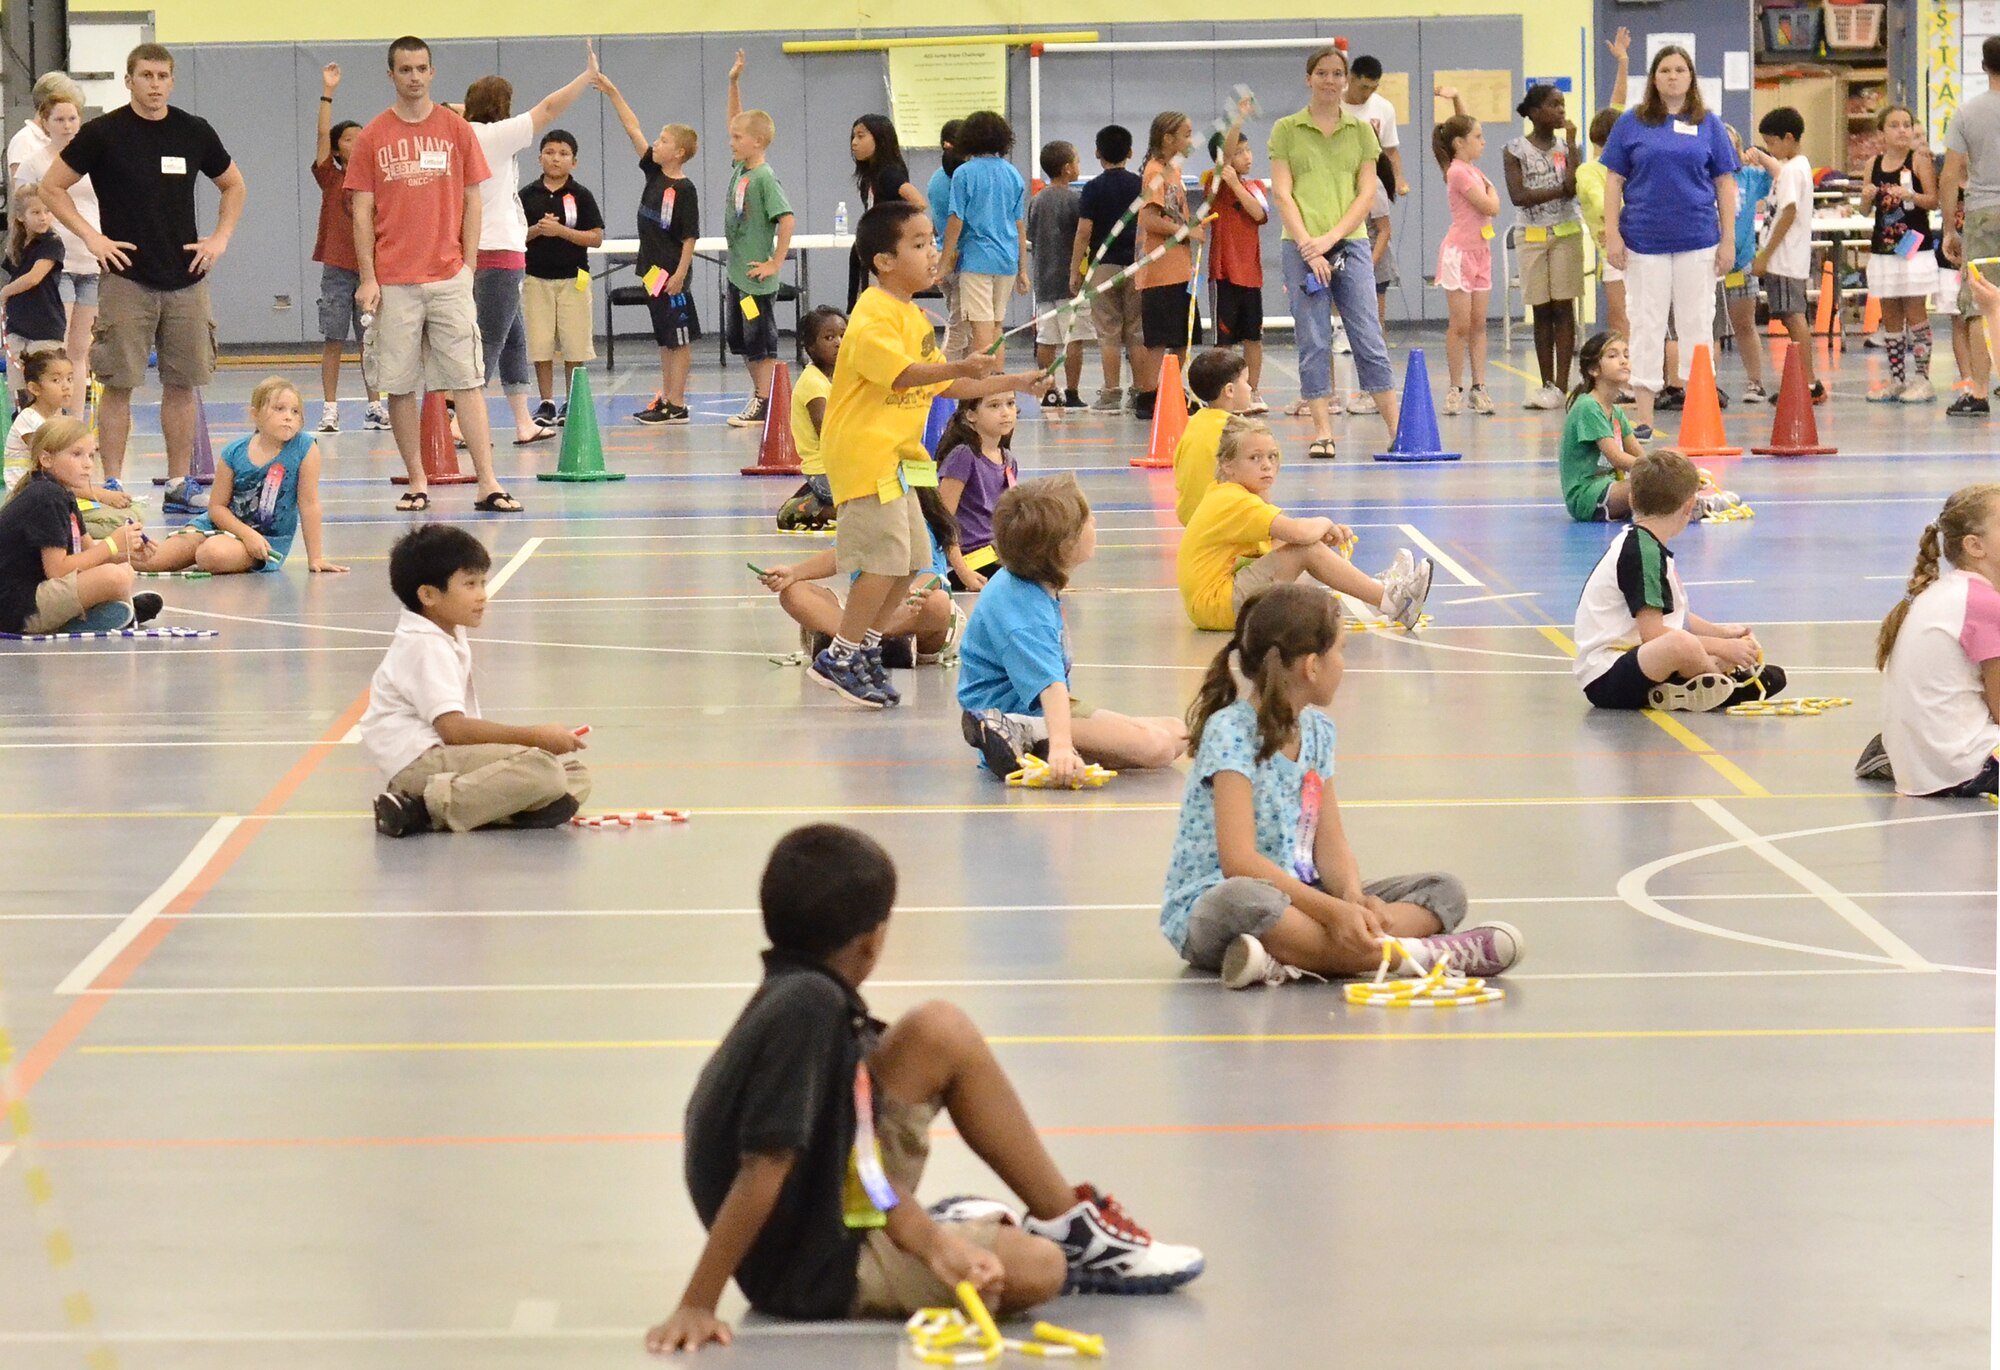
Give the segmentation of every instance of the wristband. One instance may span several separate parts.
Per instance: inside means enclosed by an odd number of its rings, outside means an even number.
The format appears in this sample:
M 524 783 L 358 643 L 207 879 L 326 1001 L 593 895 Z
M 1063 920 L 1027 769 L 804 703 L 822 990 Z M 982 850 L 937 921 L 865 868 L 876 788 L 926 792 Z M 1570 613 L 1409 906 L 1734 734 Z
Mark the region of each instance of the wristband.
M 322 103 L 334 103 L 333 97 L 325 95 L 323 95 L 319 98 Z

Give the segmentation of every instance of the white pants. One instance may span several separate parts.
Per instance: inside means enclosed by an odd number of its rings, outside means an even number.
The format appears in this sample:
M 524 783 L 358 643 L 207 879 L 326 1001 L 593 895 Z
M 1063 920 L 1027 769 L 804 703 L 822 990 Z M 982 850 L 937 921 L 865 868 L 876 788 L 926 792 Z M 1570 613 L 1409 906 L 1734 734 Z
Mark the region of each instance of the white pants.
M 1625 274 L 1627 311 L 1632 335 L 1630 342 L 1633 388 L 1657 392 L 1663 388 L 1665 338 L 1670 308 L 1678 336 L 1691 357 L 1693 346 L 1713 343 L 1715 298 L 1714 247 L 1697 250 L 1665 255 L 1629 253 Z

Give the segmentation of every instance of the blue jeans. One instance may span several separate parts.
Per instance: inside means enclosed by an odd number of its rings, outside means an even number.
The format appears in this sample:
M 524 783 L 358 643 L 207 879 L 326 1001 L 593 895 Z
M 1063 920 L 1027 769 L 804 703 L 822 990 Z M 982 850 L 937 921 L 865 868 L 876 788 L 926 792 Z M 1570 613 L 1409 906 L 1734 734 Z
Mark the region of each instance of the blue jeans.
M 527 393 L 534 379 L 527 355 L 521 300 L 525 269 L 489 267 L 475 269 L 473 289 L 477 321 L 485 356 L 485 381 L 490 384 L 498 370 L 504 394 Z
M 1344 239 L 1329 259 L 1338 265 L 1328 288 L 1311 295 L 1303 289 L 1310 270 L 1292 242 L 1281 243 L 1285 285 L 1293 319 L 1302 397 L 1309 400 L 1332 395 L 1332 311 L 1337 308 L 1344 322 L 1361 390 L 1376 393 L 1392 389 L 1395 382 L 1377 312 L 1373 263 L 1366 241 Z

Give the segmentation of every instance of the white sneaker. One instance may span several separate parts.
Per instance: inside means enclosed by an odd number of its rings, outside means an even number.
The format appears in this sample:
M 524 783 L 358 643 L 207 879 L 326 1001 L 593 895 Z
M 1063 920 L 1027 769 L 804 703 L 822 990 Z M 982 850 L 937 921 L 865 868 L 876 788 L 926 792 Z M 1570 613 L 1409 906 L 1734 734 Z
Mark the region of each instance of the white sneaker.
M 323 405 L 321 418 L 317 430 L 322 433 L 336 433 L 340 431 L 337 401 L 325 401 Z
M 1253 391 L 1251 403 L 1244 412 L 1249 416 L 1258 416 L 1268 414 L 1270 410 L 1270 406 L 1263 398 L 1260 393 Z
M 1928 378 L 1919 377 L 1908 384 L 1895 398 L 1901 403 L 1909 404 L 1932 403 L 1935 399 L 1936 393 L 1932 383 Z
M 1385 588 L 1380 610 L 1385 617 L 1398 623 L 1412 633 L 1420 627 L 1422 610 L 1431 588 L 1434 568 L 1430 560 L 1413 561 L 1407 549 L 1400 549 L 1394 562 L 1379 578 Z
M 1236 937 L 1225 951 L 1221 969 L 1221 979 L 1225 987 L 1232 990 L 1241 990 L 1257 985 L 1281 985 L 1302 978 L 1303 972 L 1297 968 L 1283 964 L 1270 955 L 1254 935 L 1243 934 Z
M 1737 683 L 1725 675 L 1709 671 L 1684 682 L 1670 681 L 1654 686 L 1649 695 L 1649 707 L 1662 711 L 1709 712 L 1723 705 L 1735 692 Z
M 1054 1219 L 1025 1218 L 1021 1226 L 1028 1233 L 1051 1240 L 1063 1249 L 1069 1268 L 1068 1290 L 1087 1293 L 1130 1294 L 1170 1292 L 1196 1278 L 1204 1270 L 1205 1258 L 1197 1248 L 1159 1242 L 1129 1218 L 1111 1196 L 1101 1194 L 1087 1183 L 1076 1186 L 1077 1204 Z
M 1450 933 L 1442 933 L 1419 939 L 1409 938 L 1399 939 L 1405 956 L 1395 972 L 1400 975 L 1427 973 L 1442 959 L 1455 974 L 1478 977 L 1499 976 L 1518 965 L 1525 952 L 1524 938 L 1517 928 L 1506 922 L 1490 920 Z
M 389 431 L 392 427 L 385 403 L 379 401 L 368 403 L 366 410 L 364 426 L 367 431 Z
M 1482 385 L 1474 384 L 1468 392 L 1468 400 L 1474 413 L 1482 415 L 1491 415 L 1495 413 L 1495 407 L 1486 388 Z
M 1563 392 L 1552 385 L 1546 385 L 1532 391 L 1524 403 L 1524 407 L 1532 410 L 1551 411 L 1562 408 L 1564 400 Z
M 1740 396 L 1745 403 L 1764 402 L 1768 400 L 1768 395 L 1763 385 L 1756 381 L 1747 381 Z
M 1337 355 L 1350 355 L 1352 350 L 1344 324 L 1338 324 L 1335 329 L 1332 347 L 1333 353 Z
M 933 1221 L 940 1224 L 959 1224 L 996 1219 L 1004 1226 L 1018 1226 L 1018 1216 L 1012 1207 L 999 1201 L 975 1196 L 959 1195 L 945 1198 L 932 1204 L 928 1211 Z
M 1364 391 L 1355 393 L 1347 401 L 1346 410 L 1349 414 L 1358 415 L 1374 414 L 1378 412 L 1378 406 L 1373 394 Z
M 1462 412 L 1464 405 L 1464 392 L 1460 387 L 1452 386 L 1447 391 L 1440 410 L 1441 414 L 1445 416 L 1456 416 Z

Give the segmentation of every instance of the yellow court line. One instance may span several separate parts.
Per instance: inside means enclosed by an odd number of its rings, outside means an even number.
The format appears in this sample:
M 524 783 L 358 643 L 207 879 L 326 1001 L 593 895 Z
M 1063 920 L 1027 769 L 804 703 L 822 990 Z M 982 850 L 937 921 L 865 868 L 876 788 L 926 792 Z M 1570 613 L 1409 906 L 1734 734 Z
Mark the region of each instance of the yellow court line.
M 787 817 L 833 813 L 908 814 L 961 814 L 1038 816 L 1082 811 L 1147 812 L 1179 812 L 1177 802 L 1103 801 L 1076 803 L 1059 796 L 1045 803 L 929 805 L 857 805 L 832 801 L 819 805 L 767 806 L 694 806 L 690 811 L 696 817 Z M 1468 797 L 1342 800 L 1342 809 L 1640 806 L 1756 798 L 1784 801 L 1877 801 L 1884 796 L 1862 792 L 1760 792 L 1752 796 L 1739 793 L 1697 793 L 1662 795 Z M 240 815 L 227 811 L 154 811 L 0 812 L 0 822 L 48 822 L 170 820 L 209 820 Z M 321 821 L 354 822 L 373 819 L 367 810 L 298 810 L 268 816 L 268 822 Z M 652 808 L 675 808 L 676 804 L 659 804 Z
M 1542 384 L 1539 374 L 1532 374 L 1524 370 L 1499 360 L 1490 358 L 1488 364 L 1523 379 L 1538 387 Z
M 994 1035 L 986 1040 L 996 1046 L 1088 1045 L 1093 1046 L 1165 1045 L 1359 1044 L 1412 1041 L 1435 1042 L 1832 1038 L 1993 1035 L 1992 1026 L 1910 1026 L 1902 1027 L 1800 1027 L 1728 1029 L 1655 1029 L 1524 1031 L 1345 1032 L 1261 1034 Z M 639 1039 L 618 1040 L 443 1042 L 103 1044 L 79 1048 L 86 1055 L 150 1056 L 157 1055 L 375 1054 L 487 1052 L 624 1051 L 713 1049 L 717 1039 Z
M 1773 798 L 1772 794 L 1742 769 L 1678 720 L 1659 710 L 1645 709 L 1640 713 L 1736 787 L 1742 798 Z M 1540 624 L 1539 632 L 1571 658 L 1575 657 L 1577 649 L 1573 641 L 1557 627 Z

